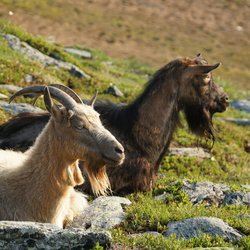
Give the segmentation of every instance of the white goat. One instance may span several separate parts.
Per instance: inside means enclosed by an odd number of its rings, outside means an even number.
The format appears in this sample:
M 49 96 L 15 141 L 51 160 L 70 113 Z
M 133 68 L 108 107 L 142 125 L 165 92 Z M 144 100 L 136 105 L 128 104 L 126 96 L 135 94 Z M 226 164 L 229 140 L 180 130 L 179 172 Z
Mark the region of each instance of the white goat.
M 83 194 L 74 190 L 74 186 L 79 185 L 83 183 L 83 177 L 78 165 L 78 159 L 84 161 L 88 172 L 94 193 L 104 193 L 109 186 L 109 182 L 106 174 L 105 167 L 105 163 L 115 162 L 117 165 L 121 164 L 124 158 L 123 148 L 110 132 L 105 129 L 100 122 L 99 115 L 91 106 L 81 103 L 77 103 L 72 97 L 56 87 L 32 86 L 34 87 L 27 87 L 19 91 L 11 97 L 11 101 L 17 96 L 29 93 L 44 94 L 44 100 L 46 108 L 51 114 L 51 118 L 49 122 L 37 139 L 33 147 L 25 153 L 15 152 L 8 150 L 0 150 L 0 220 L 13 220 L 32 221 L 52 223 L 62 227 L 67 223 L 71 221 L 76 214 L 84 210 L 87 205 L 87 201 Z M 52 102 L 51 96 L 62 104 L 64 107 L 60 108 Z

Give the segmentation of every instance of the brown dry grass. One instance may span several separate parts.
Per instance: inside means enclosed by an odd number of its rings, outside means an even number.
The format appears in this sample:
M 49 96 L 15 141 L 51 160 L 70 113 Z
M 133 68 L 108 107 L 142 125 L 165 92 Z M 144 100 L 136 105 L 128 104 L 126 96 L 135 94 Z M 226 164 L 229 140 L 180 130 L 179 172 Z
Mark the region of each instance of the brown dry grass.
M 133 57 L 157 67 L 178 56 L 191 56 L 201 51 L 211 63 L 221 61 L 224 65 L 218 71 L 217 75 L 236 84 L 241 89 L 250 90 L 250 59 L 250 31 L 250 0 L 209 0 L 205 1 L 193 0 L 135 0 L 90 0 L 86 1 L 78 0 L 47 0 L 41 1 L 25 0 L 21 1 L 7 0 L 2 0 L 0 4 L 0 15 L 22 26 L 33 34 L 41 34 L 48 37 L 53 37 L 57 41 L 67 45 L 77 44 L 100 49 L 115 57 L 122 58 Z M 8 13 L 9 9 L 15 13 L 11 17 Z

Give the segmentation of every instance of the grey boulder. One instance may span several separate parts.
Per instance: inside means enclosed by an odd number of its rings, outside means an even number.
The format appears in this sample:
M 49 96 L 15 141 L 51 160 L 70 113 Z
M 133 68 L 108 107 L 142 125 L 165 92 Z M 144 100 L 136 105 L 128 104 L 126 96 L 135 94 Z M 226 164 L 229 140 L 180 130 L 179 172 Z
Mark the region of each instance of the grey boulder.
M 61 229 L 56 226 L 51 224 L 31 222 L 22 222 L 4 221 L 0 221 L 0 249 L 7 250 L 34 249 L 44 249 L 48 250 L 61 249 L 92 249 L 97 243 L 104 248 L 108 248 L 111 244 L 111 235 L 107 232 L 102 232 L 90 231 L 86 232 L 85 230 L 77 228 L 78 229 Z
M 167 225 L 168 229 L 167 230 L 163 235 L 167 237 L 173 234 L 175 234 L 177 238 L 181 238 L 188 239 L 200 236 L 203 234 L 205 234 L 213 236 L 218 236 L 230 241 L 233 241 L 241 239 L 243 235 L 241 233 L 230 226 L 222 220 L 218 218 L 210 217 L 194 217 L 196 218 L 191 218 L 180 221 L 175 222 L 171 222 Z
M 45 66 L 55 66 L 69 71 L 69 73 L 76 77 L 81 78 L 90 78 L 90 76 L 88 75 L 75 65 L 71 63 L 62 61 L 46 55 L 41 52 L 38 50 L 32 47 L 27 43 L 23 41 L 22 41 L 17 37 L 13 35 L 9 34 L 6 34 L 2 36 L 7 40 L 10 47 L 15 50 L 25 55 L 29 58 L 40 63 Z
M 43 112 L 45 111 L 37 107 L 35 107 L 29 104 L 21 103 L 13 103 L 9 104 L 8 102 L 2 101 L 0 103 L 0 107 L 7 112 L 11 113 L 12 115 L 16 115 L 16 114 L 24 112 Z
M 122 197 L 110 196 L 101 196 L 94 200 L 92 204 L 86 209 L 84 213 L 74 218 L 74 220 L 71 226 L 75 228 L 83 228 L 95 230 L 105 230 L 113 228 L 123 222 L 126 218 L 126 214 L 123 210 L 123 207 L 132 204 L 128 199 Z

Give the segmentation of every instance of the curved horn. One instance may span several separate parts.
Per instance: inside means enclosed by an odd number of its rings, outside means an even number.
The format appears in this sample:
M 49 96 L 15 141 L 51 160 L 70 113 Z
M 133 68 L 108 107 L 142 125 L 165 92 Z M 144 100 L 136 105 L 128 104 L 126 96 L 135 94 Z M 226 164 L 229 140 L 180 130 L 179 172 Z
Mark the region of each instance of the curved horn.
M 73 98 L 77 103 L 83 104 L 83 101 L 82 100 L 73 90 L 66 86 L 61 84 L 53 83 L 55 84 L 52 84 L 48 85 L 59 89 L 63 91 Z
M 200 65 L 190 66 L 189 69 L 192 74 L 204 74 L 208 73 L 213 70 L 220 66 L 221 64 L 222 63 L 217 63 L 213 65 Z
M 59 102 L 66 108 L 69 109 L 73 109 L 76 104 L 75 100 L 70 96 L 61 90 L 51 86 L 48 86 L 51 96 Z M 26 94 L 30 93 L 41 94 L 41 95 L 45 93 L 44 92 L 45 86 L 28 86 L 30 87 L 26 87 L 18 91 L 10 97 L 10 99 L 9 103 L 13 101 L 16 97 Z

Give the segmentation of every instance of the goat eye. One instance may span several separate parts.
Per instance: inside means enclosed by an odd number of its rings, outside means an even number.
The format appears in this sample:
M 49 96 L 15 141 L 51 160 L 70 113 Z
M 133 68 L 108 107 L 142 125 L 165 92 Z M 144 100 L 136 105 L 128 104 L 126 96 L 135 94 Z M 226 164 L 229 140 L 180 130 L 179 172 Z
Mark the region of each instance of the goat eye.
M 84 124 L 78 124 L 80 125 L 76 125 L 74 126 L 76 130 L 80 130 L 87 129 L 82 125 Z
M 211 79 L 209 75 L 205 75 L 207 76 L 204 76 L 203 80 L 205 84 L 209 83 Z

